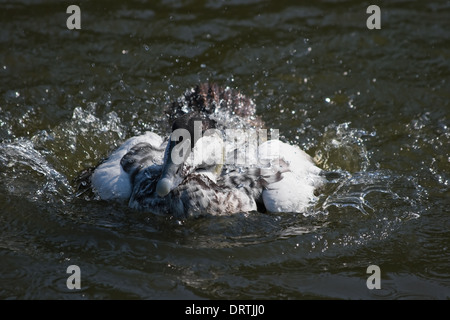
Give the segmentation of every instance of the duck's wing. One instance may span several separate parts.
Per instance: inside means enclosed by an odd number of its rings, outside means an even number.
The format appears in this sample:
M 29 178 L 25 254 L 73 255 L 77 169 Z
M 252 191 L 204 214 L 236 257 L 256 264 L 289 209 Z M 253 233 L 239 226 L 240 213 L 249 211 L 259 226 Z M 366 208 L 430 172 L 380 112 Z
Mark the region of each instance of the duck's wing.
M 239 174 L 233 172 L 224 177 L 219 177 L 218 181 L 214 181 L 204 174 L 192 174 L 172 193 L 176 198 L 178 195 L 184 205 L 186 216 L 197 216 L 206 214 L 213 215 L 227 215 L 242 212 L 258 211 L 257 199 L 261 193 L 262 189 L 263 180 L 258 178 L 256 174 L 252 178 L 248 175 L 244 178 L 238 178 Z
M 159 168 L 163 161 L 163 157 L 165 148 L 165 144 L 158 146 L 152 144 L 147 141 L 143 142 L 139 142 L 135 145 L 121 158 L 120 163 L 122 168 L 129 176 L 131 183 L 134 183 L 136 175 L 143 169 L 149 167 L 158 166 L 157 172 Z M 151 170 L 152 174 L 154 170 Z
M 273 166 L 269 168 L 249 167 L 239 167 L 229 166 L 224 169 L 223 173 L 219 178 L 217 182 L 219 190 L 231 190 L 235 195 L 239 195 L 238 199 L 250 199 L 255 203 L 256 207 L 248 211 L 256 210 L 260 212 L 266 212 L 267 210 L 263 201 L 262 195 L 264 190 L 270 185 L 282 180 L 282 174 L 285 170 L 280 166 Z M 244 210 L 239 210 L 235 212 L 244 212 Z
M 206 215 L 226 215 L 241 212 L 257 211 L 257 205 L 252 195 L 244 189 L 236 188 L 231 185 L 225 186 L 222 181 L 217 183 L 204 174 L 200 174 L 194 173 L 185 178 L 181 184 L 164 197 L 159 197 L 155 192 L 157 180 L 157 175 L 148 171 L 153 169 L 149 167 L 136 176 L 132 194 L 129 203 L 129 207 L 161 215 L 168 214 L 181 219 Z
M 146 132 L 145 134 L 130 138 L 110 155 L 107 159 L 96 168 L 92 174 L 91 179 L 91 183 L 94 191 L 101 199 L 106 200 L 114 199 L 119 200 L 126 200 L 130 197 L 132 189 L 132 180 L 140 169 L 152 164 L 157 164 L 162 162 L 164 151 L 164 147 L 163 139 L 157 134 L 150 132 Z
M 262 161 L 267 161 L 284 169 L 281 180 L 268 184 L 263 192 L 262 197 L 267 210 L 271 212 L 303 212 L 306 208 L 315 198 L 314 191 L 324 183 L 324 179 L 321 174 L 322 170 L 315 165 L 311 157 L 299 148 L 277 140 L 269 140 L 259 147 L 259 156 Z

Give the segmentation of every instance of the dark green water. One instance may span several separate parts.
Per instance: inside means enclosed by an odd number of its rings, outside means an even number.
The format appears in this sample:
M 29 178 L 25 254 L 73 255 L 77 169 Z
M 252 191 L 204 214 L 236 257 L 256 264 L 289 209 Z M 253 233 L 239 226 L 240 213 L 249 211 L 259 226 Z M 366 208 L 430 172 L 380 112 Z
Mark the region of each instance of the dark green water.
M 156 299 L 160 298 L 293 299 L 316 298 L 360 299 L 450 299 L 450 1 L 386 1 L 381 4 L 381 30 L 369 30 L 366 26 L 368 2 L 348 1 L 131 1 L 80 1 L 82 30 L 67 30 L 67 4 L 60 1 L 21 1 L 0 2 L 0 299 Z M 253 213 L 179 221 L 133 211 L 122 205 L 73 197 L 73 180 L 81 169 L 94 165 L 127 138 L 148 130 L 164 133 L 168 125 L 162 118 L 163 106 L 180 96 L 185 90 L 205 80 L 236 88 L 254 99 L 268 128 L 278 128 L 284 139 L 298 145 L 321 161 L 321 167 L 332 172 L 318 203 L 306 214 L 265 214 Z M 68 265 L 78 265 L 81 270 L 81 290 L 69 290 L 66 285 Z M 367 266 L 378 265 L 381 271 L 381 289 L 367 289 Z

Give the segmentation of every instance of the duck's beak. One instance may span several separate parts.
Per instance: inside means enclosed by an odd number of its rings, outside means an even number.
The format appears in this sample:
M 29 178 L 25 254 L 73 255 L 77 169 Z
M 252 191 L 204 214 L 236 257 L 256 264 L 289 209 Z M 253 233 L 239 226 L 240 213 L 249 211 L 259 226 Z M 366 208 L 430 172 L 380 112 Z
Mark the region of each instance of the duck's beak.
M 182 172 L 183 164 L 189 155 L 191 150 L 191 143 L 190 139 L 184 139 L 183 141 L 177 144 L 175 141 L 169 141 L 166 150 L 164 162 L 161 177 L 157 184 L 156 188 L 157 196 L 164 197 L 168 194 L 181 183 L 183 179 Z

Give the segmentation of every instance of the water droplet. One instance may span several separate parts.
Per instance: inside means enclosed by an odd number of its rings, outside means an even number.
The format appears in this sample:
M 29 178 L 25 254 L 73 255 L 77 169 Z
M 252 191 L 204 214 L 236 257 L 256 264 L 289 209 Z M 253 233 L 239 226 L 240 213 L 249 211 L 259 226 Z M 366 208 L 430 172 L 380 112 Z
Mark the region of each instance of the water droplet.
M 349 107 L 352 109 L 356 108 L 355 107 L 353 104 L 353 100 L 351 98 L 348 103 Z

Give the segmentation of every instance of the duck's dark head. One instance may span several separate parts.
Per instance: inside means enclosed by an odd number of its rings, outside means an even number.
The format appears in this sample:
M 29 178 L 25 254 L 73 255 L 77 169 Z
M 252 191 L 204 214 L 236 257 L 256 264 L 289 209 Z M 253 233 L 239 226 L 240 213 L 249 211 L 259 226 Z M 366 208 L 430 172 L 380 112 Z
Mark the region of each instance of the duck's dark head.
M 216 124 L 214 120 L 196 113 L 188 113 L 179 117 L 173 122 L 171 135 L 166 148 L 162 173 L 156 187 L 156 192 L 162 198 L 179 185 L 188 174 L 198 170 L 203 170 L 215 172 L 219 171 L 218 166 L 223 158 L 223 146 L 221 145 L 222 137 L 216 129 Z

